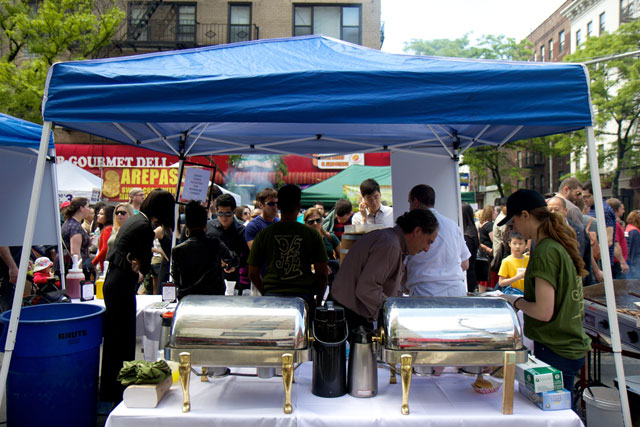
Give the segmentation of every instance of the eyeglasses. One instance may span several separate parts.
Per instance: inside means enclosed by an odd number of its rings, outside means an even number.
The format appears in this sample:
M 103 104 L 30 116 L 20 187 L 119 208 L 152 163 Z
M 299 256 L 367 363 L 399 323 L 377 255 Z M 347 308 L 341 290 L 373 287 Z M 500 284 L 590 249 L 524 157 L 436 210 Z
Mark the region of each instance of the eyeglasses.
M 277 205 L 277 203 L 278 202 L 273 201 L 265 203 L 267 205 L 271 207 L 273 207 Z
M 217 216 L 220 217 L 229 217 L 233 216 L 234 213 L 232 212 L 217 212 Z
M 318 224 L 322 223 L 322 219 L 320 218 L 316 219 L 308 220 L 305 222 L 309 225 Z
M 125 211 L 116 211 L 115 214 L 118 215 L 126 215 L 129 213 Z

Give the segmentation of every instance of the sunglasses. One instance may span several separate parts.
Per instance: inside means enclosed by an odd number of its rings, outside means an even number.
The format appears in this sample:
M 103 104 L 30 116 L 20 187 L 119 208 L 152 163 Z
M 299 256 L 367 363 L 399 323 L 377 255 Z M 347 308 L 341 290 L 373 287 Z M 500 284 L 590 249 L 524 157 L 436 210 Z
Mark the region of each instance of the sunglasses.
M 308 225 L 318 224 L 322 223 L 322 219 L 320 218 L 317 219 L 309 220 L 306 222 Z
M 234 213 L 232 212 L 217 212 L 217 216 L 220 217 L 230 217 L 234 215 Z
M 125 215 L 129 212 L 123 211 L 116 211 L 115 214 L 118 215 Z
M 273 207 L 277 205 L 277 202 L 272 201 L 270 202 L 264 203 L 267 205 L 271 207 Z

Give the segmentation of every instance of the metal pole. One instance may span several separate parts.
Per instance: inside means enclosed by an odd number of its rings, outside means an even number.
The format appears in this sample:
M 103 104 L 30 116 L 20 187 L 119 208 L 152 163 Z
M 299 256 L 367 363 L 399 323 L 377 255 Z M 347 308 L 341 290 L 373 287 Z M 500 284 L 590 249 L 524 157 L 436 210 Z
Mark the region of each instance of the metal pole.
M 0 402 L 4 398 L 5 388 L 13 350 L 15 346 L 24 289 L 36 222 L 48 148 L 52 126 L 52 123 L 45 121 L 43 127 L 34 177 L 30 202 L 25 231 L 19 268 L 19 272 L 16 284 L 6 342 L 4 358 L 0 372 Z
M 597 230 L 604 276 L 604 284 L 611 340 L 611 346 L 614 357 L 616 372 L 618 379 L 620 399 L 624 418 L 625 426 L 630 427 L 632 426 L 622 357 L 620 336 L 615 297 L 615 291 L 613 285 L 612 274 L 607 237 L 602 194 L 596 145 L 595 144 L 595 136 L 593 126 L 586 127 L 588 149 L 587 151 L 592 184 L 592 189 L 596 214 Z

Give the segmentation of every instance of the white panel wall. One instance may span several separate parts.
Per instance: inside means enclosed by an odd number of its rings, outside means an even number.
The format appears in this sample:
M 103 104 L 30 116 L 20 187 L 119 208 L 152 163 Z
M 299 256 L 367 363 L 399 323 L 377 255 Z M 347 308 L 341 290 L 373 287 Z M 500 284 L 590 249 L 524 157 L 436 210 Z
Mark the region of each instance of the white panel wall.
M 409 209 L 408 194 L 412 187 L 419 184 L 427 184 L 434 188 L 436 195 L 435 209 L 442 214 L 459 223 L 459 205 L 460 197 L 456 177 L 457 171 L 456 162 L 450 159 L 428 156 L 415 153 L 411 154 L 391 152 L 391 163 L 394 215 L 395 219 Z
M 37 159 L 37 155 L 31 151 L 0 148 L 0 199 L 2 203 L 2 209 L 0 209 L 0 246 L 21 246 L 23 243 L 30 200 Z M 55 211 L 58 206 L 56 193 L 52 179 L 52 163 L 46 162 L 45 171 L 33 242 L 34 245 L 52 245 L 57 243 L 56 215 Z

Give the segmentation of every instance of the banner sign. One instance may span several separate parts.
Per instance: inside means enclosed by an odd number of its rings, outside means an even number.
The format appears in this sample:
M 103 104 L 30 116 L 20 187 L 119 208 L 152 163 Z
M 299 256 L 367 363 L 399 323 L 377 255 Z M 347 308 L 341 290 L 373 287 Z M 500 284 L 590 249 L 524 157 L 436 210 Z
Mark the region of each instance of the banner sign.
M 175 196 L 178 177 L 178 168 L 159 168 L 123 167 L 121 168 L 104 168 L 103 188 L 102 190 L 103 196 L 112 201 L 128 201 L 131 189 L 138 187 L 143 189 L 145 196 L 155 188 L 160 188 L 168 191 Z
M 364 153 L 354 153 L 352 154 L 335 156 L 318 159 L 313 160 L 314 165 L 321 169 L 345 169 L 350 166 L 355 164 L 360 165 L 365 165 L 365 158 Z

